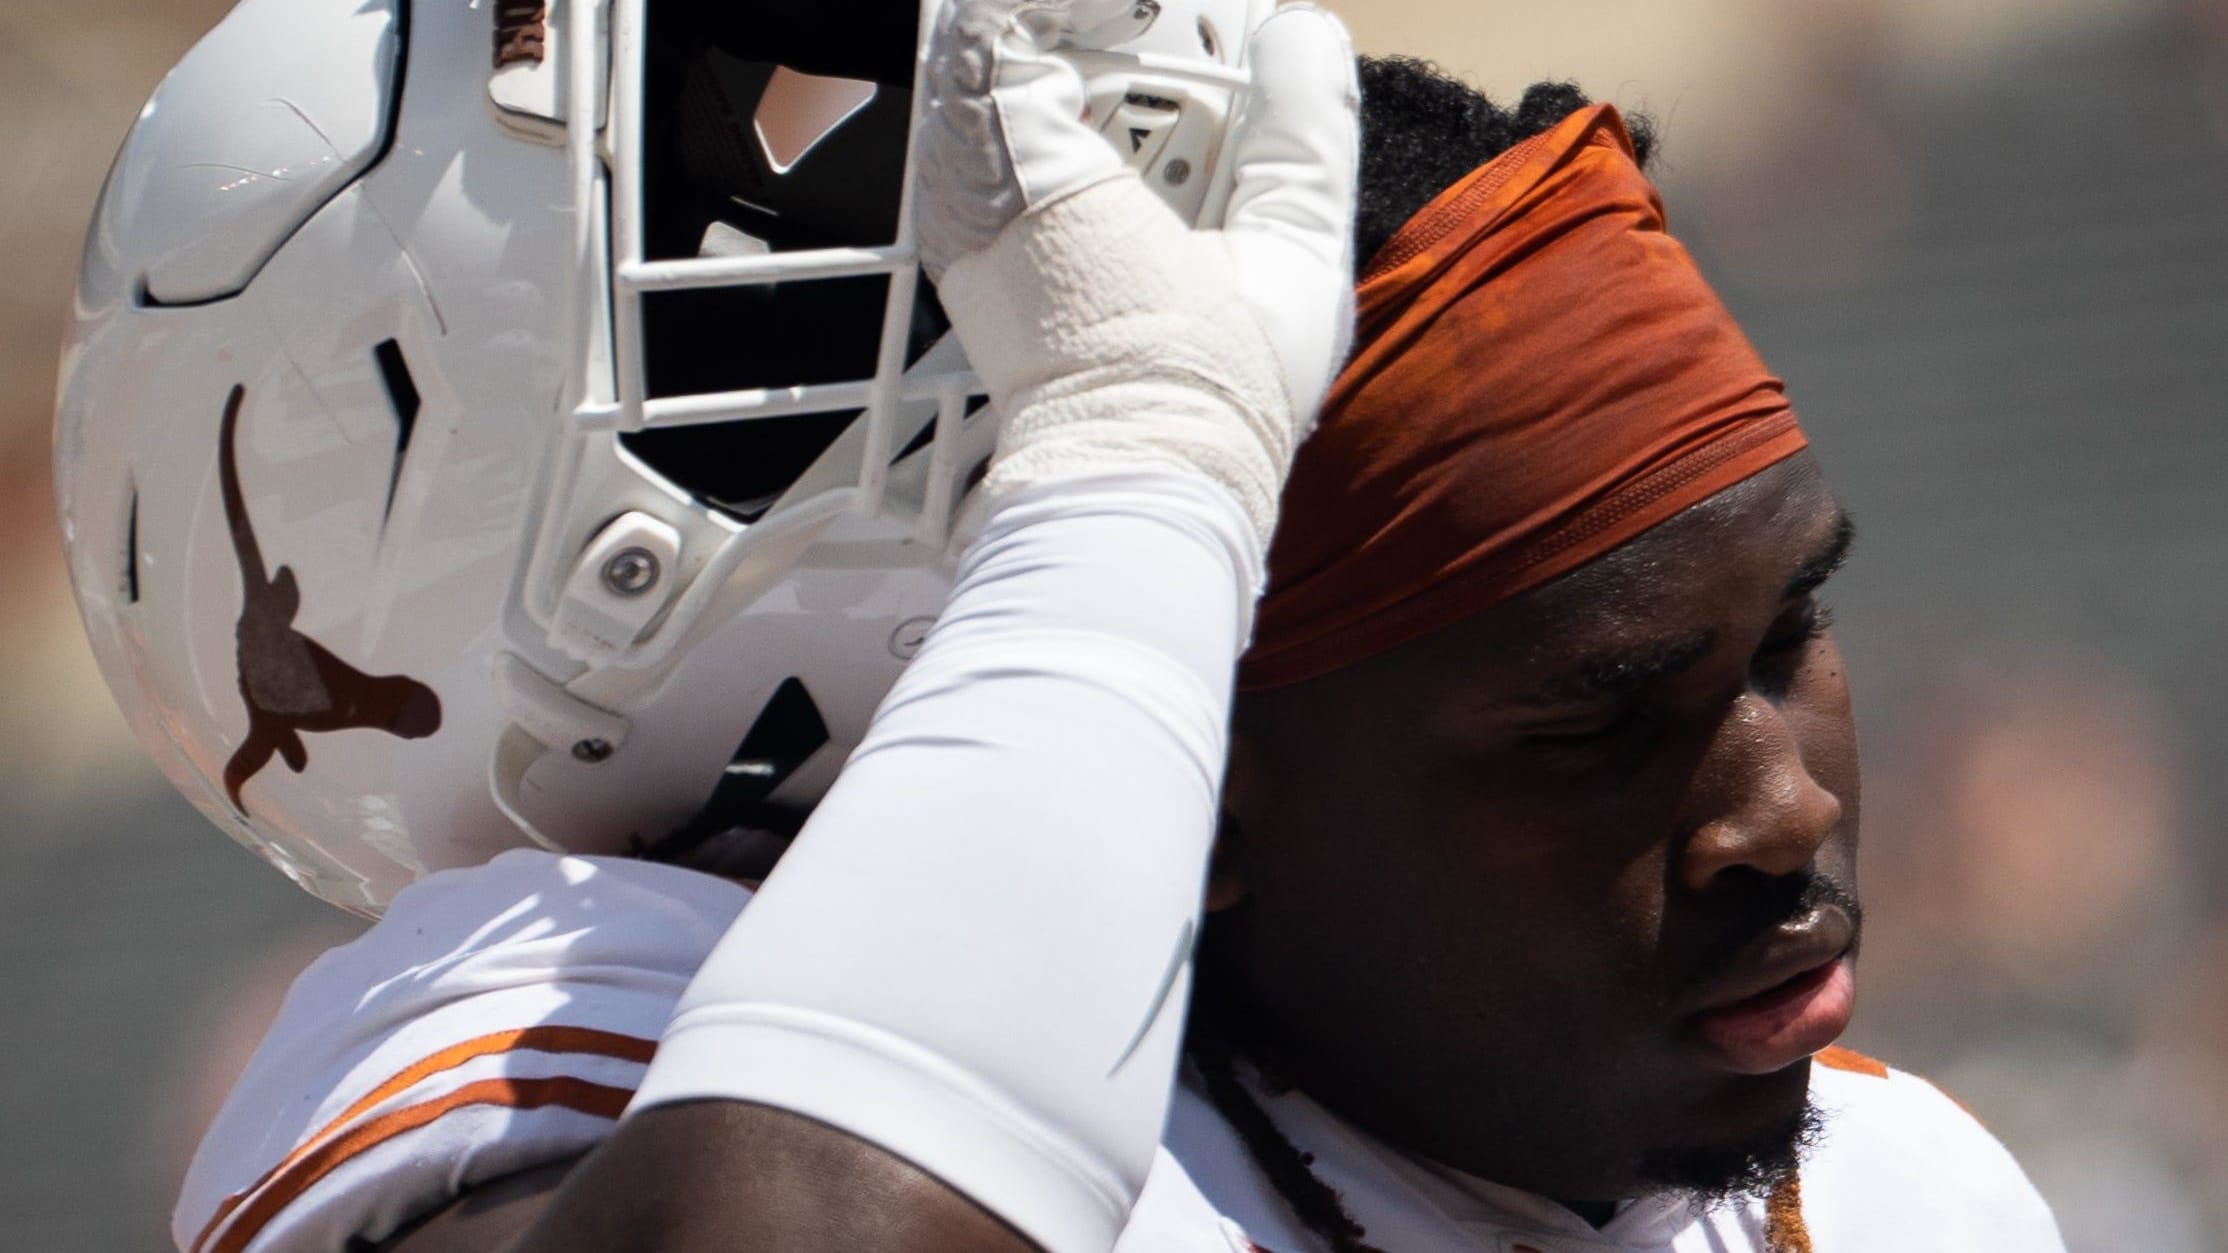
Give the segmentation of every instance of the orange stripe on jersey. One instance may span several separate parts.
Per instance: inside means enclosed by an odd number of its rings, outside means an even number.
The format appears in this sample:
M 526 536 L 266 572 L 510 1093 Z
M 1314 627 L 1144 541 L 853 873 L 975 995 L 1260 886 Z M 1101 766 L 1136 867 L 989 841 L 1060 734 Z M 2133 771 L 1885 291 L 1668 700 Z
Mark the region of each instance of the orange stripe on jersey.
M 399 1136 L 425 1126 L 460 1108 L 481 1105 L 526 1110 L 554 1106 L 615 1120 L 633 1095 L 633 1091 L 566 1077 L 535 1079 L 490 1079 L 467 1084 L 439 1098 L 378 1116 L 296 1158 L 238 1211 L 238 1218 L 209 1249 L 209 1253 L 238 1253 L 259 1235 L 266 1224 L 306 1191 L 357 1156 Z
M 383 1082 L 303 1141 L 295 1150 L 248 1187 L 226 1198 L 195 1238 L 191 1253 L 201 1253 L 215 1230 L 247 1199 L 318 1148 L 326 1139 L 374 1107 L 430 1077 L 480 1057 L 516 1051 L 592 1054 L 647 1064 L 657 1047 L 655 1041 L 592 1028 L 546 1025 L 492 1033 L 455 1044 L 419 1060 Z
M 1814 1248 L 1802 1212 L 1802 1200 L 1799 1174 L 1785 1179 L 1772 1189 L 1767 1200 L 1766 1246 L 1769 1253 L 1814 1253 Z
M 1824 1049 L 1814 1056 L 1814 1061 L 1830 1069 L 1867 1075 L 1872 1077 L 1884 1079 L 1889 1077 L 1889 1069 L 1885 1064 L 1870 1057 L 1842 1047 L 1835 1046 Z
M 1889 1069 L 1883 1062 L 1841 1047 L 1830 1047 L 1815 1055 L 1814 1060 L 1832 1069 L 1864 1074 L 1879 1078 L 1889 1078 Z M 1976 1123 L 1985 1129 L 1986 1125 L 1971 1108 L 1958 1098 L 1930 1080 L 1923 1080 Z

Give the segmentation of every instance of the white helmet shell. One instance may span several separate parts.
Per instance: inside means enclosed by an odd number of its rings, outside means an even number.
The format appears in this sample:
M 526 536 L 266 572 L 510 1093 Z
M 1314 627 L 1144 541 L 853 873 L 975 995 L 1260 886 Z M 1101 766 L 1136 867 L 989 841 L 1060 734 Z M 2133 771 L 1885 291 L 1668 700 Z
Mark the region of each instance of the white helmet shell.
M 801 178 L 817 151 L 887 175 L 884 239 L 810 220 L 829 178 L 785 210 L 810 240 L 769 238 L 763 204 L 708 223 L 684 256 L 659 252 L 662 120 L 643 90 L 648 25 L 685 0 L 558 1 L 548 16 L 469 0 L 244 0 L 161 84 L 125 144 L 94 214 L 61 378 L 55 470 L 72 579 L 97 659 L 137 735 L 175 785 L 218 824 L 327 901 L 371 913 L 416 876 L 523 846 L 616 853 L 817 800 L 940 607 L 971 521 L 967 488 L 995 440 L 955 341 L 926 324 L 898 169 L 912 110 L 900 88 L 725 58 L 708 97 L 732 102 L 739 82 L 759 94 L 711 145 L 747 153 L 756 187 Z M 1077 54 L 1099 123 L 1184 213 L 1214 212 L 1227 189 L 1220 142 L 1244 80 L 1239 54 L 1270 0 L 1141 0 L 1097 52 Z M 699 341 L 661 337 L 665 295 L 803 294 L 866 282 L 865 316 L 804 323 L 776 299 L 762 318 L 719 328 L 759 370 L 806 347 L 859 369 L 724 382 Z M 697 473 L 723 450 L 738 460 L 748 493 L 709 488 Z M 842 155 L 842 139 L 877 119 L 894 141 Z M 765 457 L 750 451 L 785 419 L 805 421 Z

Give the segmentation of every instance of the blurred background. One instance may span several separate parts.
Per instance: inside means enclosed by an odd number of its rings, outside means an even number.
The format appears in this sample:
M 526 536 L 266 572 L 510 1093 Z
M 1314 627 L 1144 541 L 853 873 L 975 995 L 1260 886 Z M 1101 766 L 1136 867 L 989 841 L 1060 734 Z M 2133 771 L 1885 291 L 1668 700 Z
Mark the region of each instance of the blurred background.
M 2057 1209 L 2073 1253 L 2208 1253 L 2228 1240 L 2228 739 L 2228 524 L 2221 516 L 2228 441 L 2228 0 L 1601 0 L 1549 6 L 1454 0 L 1342 0 L 1364 49 L 1427 55 L 1507 98 L 1538 77 L 1562 77 L 1662 123 L 1671 217 L 1789 387 L 1864 538 L 1834 597 L 1860 700 L 1867 766 L 1865 997 L 1850 1043 L 1938 1080 L 2008 1140 Z M 297 969 L 359 925 L 301 894 L 190 811 L 140 757 L 78 637 L 52 519 L 47 450 L 58 336 L 84 224 L 111 154 L 160 73 L 227 8 L 219 0 L 0 0 L 0 305 L 0 517 L 17 540 L 0 550 L 0 741 L 13 762 L 0 791 L 0 1003 L 11 1059 L 0 1071 L 0 1214 L 11 1248 L 157 1251 L 187 1154 Z

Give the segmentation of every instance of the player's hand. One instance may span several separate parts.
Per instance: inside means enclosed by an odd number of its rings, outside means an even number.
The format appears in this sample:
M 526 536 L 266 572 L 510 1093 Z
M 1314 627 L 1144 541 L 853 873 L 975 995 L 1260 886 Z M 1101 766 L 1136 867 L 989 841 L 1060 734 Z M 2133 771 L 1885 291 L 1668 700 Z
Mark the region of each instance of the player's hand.
M 923 258 L 974 364 L 1006 419 L 989 487 L 993 492 L 1078 472 L 1175 463 L 1230 487 L 1266 540 L 1284 474 L 1347 347 L 1351 331 L 1351 238 L 1358 143 L 1358 92 L 1350 43 L 1340 22 L 1308 4 L 1281 8 L 1249 40 L 1246 61 L 1254 78 L 1228 139 L 1235 184 L 1223 220 L 1195 232 L 1173 214 L 1083 121 L 1084 81 L 1057 52 L 1128 10 L 1124 0 L 952 0 L 931 38 L 916 224 Z
M 1008 224 L 1029 210 L 1123 173 L 1117 153 L 1084 123 L 1085 87 L 1080 73 L 1057 53 L 1101 14 L 1128 10 L 1127 0 L 950 0 L 941 9 L 929 48 L 927 95 L 921 157 L 921 208 L 916 222 L 924 268 L 938 282 L 953 261 L 988 247 Z

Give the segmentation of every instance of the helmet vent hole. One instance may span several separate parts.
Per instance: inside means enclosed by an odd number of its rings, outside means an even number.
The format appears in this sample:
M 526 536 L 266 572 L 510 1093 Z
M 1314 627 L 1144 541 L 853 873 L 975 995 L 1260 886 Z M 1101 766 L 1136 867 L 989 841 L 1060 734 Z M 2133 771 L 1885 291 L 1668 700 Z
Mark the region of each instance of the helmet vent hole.
M 1220 41 L 1215 27 L 1209 19 L 1203 16 L 1198 19 L 1197 30 L 1202 49 L 1211 59 L 1221 60 Z
M 397 340 L 389 338 L 374 346 L 373 355 L 397 423 L 394 455 L 382 521 L 391 513 L 399 480 L 407 456 L 422 401 Z
M 123 592 L 126 603 L 136 605 L 140 599 L 140 587 L 139 492 L 134 483 L 130 490 L 126 525 Z
M 776 688 L 741 741 L 704 807 L 681 827 L 649 847 L 644 854 L 651 860 L 674 862 L 711 840 L 738 830 L 792 836 L 802 817 L 770 802 L 771 794 L 831 738 L 824 717 L 800 678 L 789 677 Z

